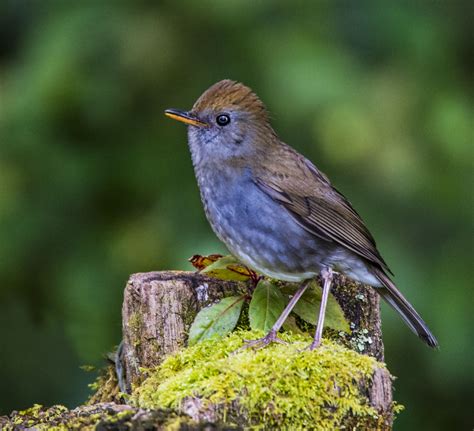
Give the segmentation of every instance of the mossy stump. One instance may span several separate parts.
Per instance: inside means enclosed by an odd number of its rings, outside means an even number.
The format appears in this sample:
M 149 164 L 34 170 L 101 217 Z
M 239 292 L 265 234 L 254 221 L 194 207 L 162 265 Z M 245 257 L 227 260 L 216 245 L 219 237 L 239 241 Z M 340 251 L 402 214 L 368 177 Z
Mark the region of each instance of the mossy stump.
M 207 277 L 193 272 L 155 272 L 132 275 L 125 290 L 123 309 L 123 351 L 122 358 L 127 392 L 135 389 L 133 397 L 138 406 L 152 408 L 169 406 L 186 413 L 195 420 L 221 421 L 244 428 L 250 427 L 258 429 L 283 429 L 289 424 L 284 419 L 286 413 L 281 415 L 283 423 L 267 415 L 273 404 L 263 407 L 260 421 L 254 410 L 250 411 L 245 401 L 246 391 L 239 387 L 236 397 L 229 402 L 214 396 L 204 390 L 209 381 L 203 382 L 203 388 L 193 388 L 196 396 L 168 399 L 168 404 L 162 404 L 163 387 L 157 388 L 156 397 L 144 397 L 143 393 L 152 394 L 151 387 L 163 378 L 159 366 L 172 354 L 180 355 L 187 340 L 187 333 L 195 315 L 201 309 L 224 297 L 248 292 L 251 287 L 248 283 L 224 281 Z M 332 292 L 341 306 L 352 330 L 352 335 L 326 333 L 344 346 L 339 347 L 362 357 L 370 356 L 373 360 L 371 371 L 353 378 L 353 387 L 342 389 L 338 386 L 337 372 L 331 382 L 335 389 L 333 402 L 327 400 L 327 406 L 321 410 L 326 416 L 326 423 L 321 416 L 320 424 L 315 420 L 313 429 L 327 429 L 327 417 L 336 417 L 339 410 L 338 404 L 344 397 L 336 393 L 356 391 L 360 404 L 372 408 L 370 415 L 362 414 L 355 409 L 348 408 L 337 426 L 365 429 L 369 428 L 392 429 L 393 411 L 391 377 L 383 364 L 383 350 L 379 306 L 379 297 L 372 288 L 351 281 L 342 276 L 336 276 Z M 290 356 L 294 354 L 294 346 L 274 346 L 288 351 Z M 306 409 L 315 410 L 321 407 L 312 401 L 307 404 Z M 209 362 L 196 363 L 197 370 L 210 366 Z M 336 355 L 334 364 L 344 356 Z M 226 344 L 229 340 L 221 340 L 220 345 Z M 172 382 L 176 378 L 168 375 Z M 310 365 L 307 371 L 313 373 Z M 316 392 L 307 396 L 317 396 Z M 309 423 L 303 426 L 308 430 Z M 313 419 L 318 416 L 308 415 Z
M 69 410 L 63 406 L 44 407 L 38 406 L 0 418 L 0 430 L 248 430 L 330 430 L 337 429 L 364 430 L 368 429 L 391 430 L 396 407 L 392 400 L 392 379 L 384 364 L 379 309 L 379 298 L 373 289 L 351 281 L 336 275 L 333 292 L 353 330 L 350 335 L 326 329 L 323 344 L 316 352 L 304 351 L 310 337 L 286 332 L 280 335 L 289 345 L 273 344 L 261 350 L 240 349 L 244 340 L 262 335 L 241 329 L 222 339 L 210 339 L 186 348 L 188 330 L 197 313 L 203 308 L 226 296 L 247 294 L 252 288 L 251 283 L 224 281 L 189 272 L 173 272 L 138 273 L 131 276 L 125 290 L 123 308 L 123 341 L 117 355 L 115 367 L 109 366 L 95 385 L 97 391 L 85 405 Z M 120 375 L 120 391 L 115 371 Z

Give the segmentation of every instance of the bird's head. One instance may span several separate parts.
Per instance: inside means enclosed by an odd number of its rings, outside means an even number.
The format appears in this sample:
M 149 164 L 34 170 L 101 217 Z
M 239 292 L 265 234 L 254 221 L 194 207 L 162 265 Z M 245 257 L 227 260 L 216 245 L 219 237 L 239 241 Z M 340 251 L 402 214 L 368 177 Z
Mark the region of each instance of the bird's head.
M 184 111 L 173 109 L 168 109 L 164 112 L 168 117 L 178 120 L 188 125 L 188 139 L 195 163 L 206 159 L 221 160 L 250 157 L 261 151 L 274 140 L 275 135 L 269 123 L 268 114 L 264 105 L 251 89 L 240 83 L 229 80 L 223 80 L 213 85 L 200 96 L 190 111 Z

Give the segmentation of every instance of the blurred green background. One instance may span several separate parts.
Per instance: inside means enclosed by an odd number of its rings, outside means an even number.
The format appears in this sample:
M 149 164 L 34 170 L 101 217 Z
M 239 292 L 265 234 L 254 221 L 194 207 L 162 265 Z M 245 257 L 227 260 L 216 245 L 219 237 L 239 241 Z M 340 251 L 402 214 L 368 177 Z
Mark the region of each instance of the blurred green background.
M 224 251 L 205 221 L 186 143 L 185 127 L 162 116 L 165 107 L 190 108 L 200 93 L 217 80 L 230 77 L 250 85 L 267 104 L 280 137 L 312 159 L 352 201 L 378 240 L 379 248 L 396 275 L 398 285 L 424 317 L 440 340 L 441 351 L 429 351 L 387 307 L 383 309 L 387 366 L 397 376 L 395 398 L 407 407 L 397 422 L 397 430 L 472 428 L 473 348 L 472 291 L 473 269 L 473 65 L 472 2 L 305 1 L 139 1 L 91 2 L 0 0 L 0 383 L 0 414 L 36 403 L 78 405 L 88 396 L 87 384 L 94 377 L 78 368 L 83 364 L 102 365 L 104 354 L 121 341 L 121 296 L 129 273 L 169 269 L 191 269 L 186 259 L 193 254 Z

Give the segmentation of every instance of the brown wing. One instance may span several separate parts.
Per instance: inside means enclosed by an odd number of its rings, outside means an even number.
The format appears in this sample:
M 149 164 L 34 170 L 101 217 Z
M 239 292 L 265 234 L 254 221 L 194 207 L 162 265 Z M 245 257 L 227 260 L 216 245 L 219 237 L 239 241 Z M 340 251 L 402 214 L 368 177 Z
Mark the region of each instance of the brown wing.
M 274 176 L 268 171 L 261 177 L 256 179 L 257 186 L 289 211 L 294 218 L 304 229 L 321 238 L 330 241 L 335 241 L 380 267 L 391 272 L 384 260 L 377 250 L 375 241 L 358 214 L 342 194 L 333 188 L 325 176 L 306 159 L 302 158 L 298 161 L 304 162 L 305 175 L 294 175 L 294 172 L 301 172 L 301 168 L 285 176 Z

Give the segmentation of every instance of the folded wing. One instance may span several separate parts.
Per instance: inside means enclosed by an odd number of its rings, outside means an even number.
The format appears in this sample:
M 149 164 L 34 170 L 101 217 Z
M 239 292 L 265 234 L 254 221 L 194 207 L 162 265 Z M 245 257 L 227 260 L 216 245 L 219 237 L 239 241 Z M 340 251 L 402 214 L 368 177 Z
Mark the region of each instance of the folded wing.
M 307 171 L 305 175 L 272 176 L 267 170 L 262 176 L 257 178 L 255 182 L 260 189 L 284 207 L 305 230 L 327 241 L 334 241 L 359 255 L 380 268 L 391 272 L 377 249 L 375 241 L 358 214 L 344 196 L 331 185 L 325 176 L 305 159 Z

